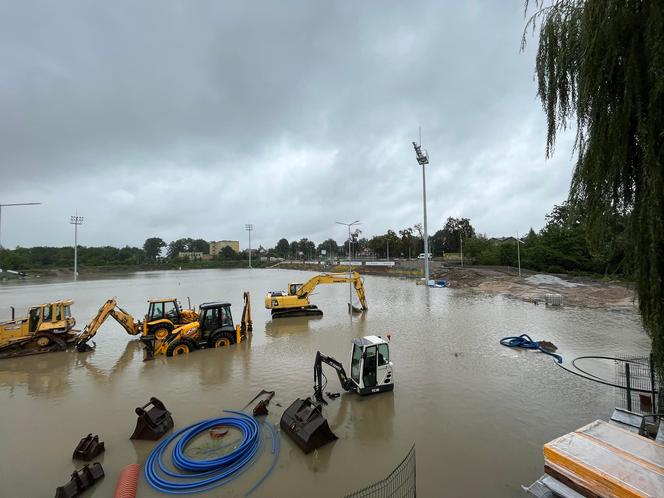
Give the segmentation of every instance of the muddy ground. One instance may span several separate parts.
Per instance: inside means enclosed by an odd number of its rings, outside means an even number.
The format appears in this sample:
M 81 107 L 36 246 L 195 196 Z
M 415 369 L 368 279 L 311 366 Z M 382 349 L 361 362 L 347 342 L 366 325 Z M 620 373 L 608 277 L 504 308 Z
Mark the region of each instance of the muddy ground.
M 491 293 L 500 294 L 527 301 L 543 300 L 546 293 L 555 293 L 563 295 L 563 305 L 578 306 L 592 308 L 621 309 L 633 309 L 636 305 L 635 292 L 622 282 L 600 280 L 587 277 L 575 277 L 564 275 L 552 275 L 523 270 L 520 278 L 515 268 L 489 267 L 441 267 L 434 270 L 434 278 L 442 278 L 448 281 L 450 288 L 471 288 Z

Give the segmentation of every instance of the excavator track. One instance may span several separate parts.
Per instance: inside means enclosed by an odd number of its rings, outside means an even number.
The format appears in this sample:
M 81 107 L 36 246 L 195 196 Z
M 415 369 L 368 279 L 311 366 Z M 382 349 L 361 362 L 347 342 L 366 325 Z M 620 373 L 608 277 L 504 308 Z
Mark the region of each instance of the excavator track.
M 52 333 L 41 333 L 32 337 L 19 341 L 0 349 L 0 359 L 10 358 L 24 356 L 47 353 L 51 352 L 64 351 L 67 349 L 67 342 L 63 339 Z
M 308 307 L 302 308 L 273 310 L 271 315 L 273 319 L 280 318 L 290 317 L 311 316 L 323 316 L 323 311 L 319 309 L 316 305 L 311 305 Z

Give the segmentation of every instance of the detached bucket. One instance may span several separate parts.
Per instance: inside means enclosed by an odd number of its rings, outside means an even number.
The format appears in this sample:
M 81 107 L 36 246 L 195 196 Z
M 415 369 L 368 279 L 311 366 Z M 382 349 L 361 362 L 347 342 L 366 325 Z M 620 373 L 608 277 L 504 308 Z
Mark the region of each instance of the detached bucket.
M 137 407 L 135 411 L 138 417 L 135 429 L 130 439 L 154 440 L 158 440 L 167 432 L 173 428 L 174 424 L 170 411 L 167 410 L 162 402 L 156 398 L 152 397 L 148 403 L 141 407 Z M 148 411 L 144 409 L 151 405 L 153 406 Z
M 306 453 L 308 453 L 338 438 L 330 429 L 327 421 L 322 414 L 321 408 L 312 402 L 310 398 L 304 400 L 298 399 L 283 412 L 279 427 Z
M 99 441 L 98 435 L 92 436 L 92 434 L 88 434 L 87 436 L 81 439 L 73 453 L 73 459 L 89 461 L 93 459 L 105 450 L 104 443 Z
M 82 468 L 72 473 L 70 482 L 57 488 L 56 491 L 55 498 L 73 498 L 78 496 L 86 490 L 91 487 L 100 479 L 104 477 L 104 472 L 100 463 L 95 463 L 86 465 Z

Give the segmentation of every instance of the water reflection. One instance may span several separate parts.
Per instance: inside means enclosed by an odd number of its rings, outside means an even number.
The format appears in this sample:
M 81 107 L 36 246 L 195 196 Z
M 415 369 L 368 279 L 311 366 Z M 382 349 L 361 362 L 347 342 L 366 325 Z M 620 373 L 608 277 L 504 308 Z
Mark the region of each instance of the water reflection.
M 7 388 L 13 398 L 16 388 L 25 387 L 29 396 L 44 396 L 50 398 L 59 397 L 70 392 L 70 375 L 71 369 L 79 364 L 77 356 L 66 352 L 59 352 L 12 359 L 0 360 L 0 387 Z
M 288 335 L 305 334 L 311 331 L 311 325 L 318 321 L 322 320 L 323 316 L 312 316 L 310 317 L 297 317 L 274 319 L 270 320 L 265 323 L 265 331 L 266 335 L 274 338 Z

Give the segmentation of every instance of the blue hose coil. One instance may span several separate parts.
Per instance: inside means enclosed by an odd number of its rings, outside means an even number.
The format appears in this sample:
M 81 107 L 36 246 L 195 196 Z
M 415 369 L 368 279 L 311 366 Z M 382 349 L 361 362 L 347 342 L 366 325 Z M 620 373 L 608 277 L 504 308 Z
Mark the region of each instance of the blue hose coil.
M 251 465 L 255 456 L 261 448 L 261 429 L 256 419 L 242 412 L 229 410 L 225 412 L 233 415 L 204 420 L 175 432 L 156 446 L 147 458 L 144 469 L 145 479 L 154 489 L 167 494 L 188 494 L 204 492 L 223 485 L 238 477 Z M 201 433 L 219 425 L 237 428 L 242 434 L 242 439 L 238 447 L 228 454 L 215 458 L 200 460 L 191 459 L 185 455 L 185 450 L 190 441 Z M 164 465 L 163 459 L 166 448 L 175 441 L 171 457 L 173 465 L 178 471 L 171 470 Z M 272 453 L 278 452 L 278 437 L 272 430 Z M 273 466 L 250 492 L 260 485 L 270 473 L 276 462 L 276 456 Z
M 535 349 L 553 357 L 559 364 L 562 363 L 562 356 L 543 349 L 537 341 L 533 341 L 527 334 L 522 334 L 519 336 L 514 336 L 506 337 L 500 340 L 501 345 L 512 348 Z

